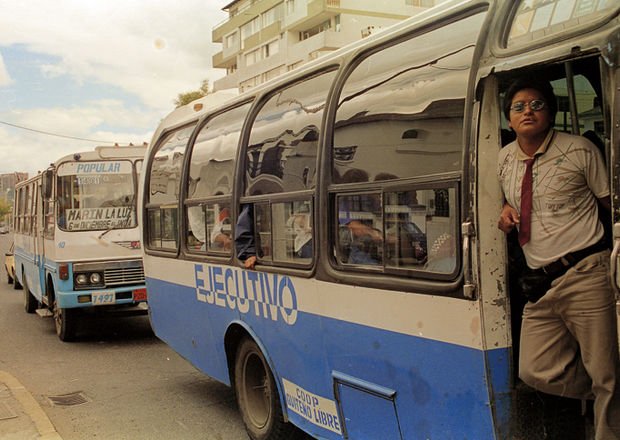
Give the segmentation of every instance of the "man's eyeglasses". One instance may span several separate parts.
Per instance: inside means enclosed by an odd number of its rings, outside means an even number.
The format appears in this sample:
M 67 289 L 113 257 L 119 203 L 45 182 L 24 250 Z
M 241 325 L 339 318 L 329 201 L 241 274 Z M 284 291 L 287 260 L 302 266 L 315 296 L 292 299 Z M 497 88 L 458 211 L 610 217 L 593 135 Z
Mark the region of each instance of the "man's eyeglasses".
M 522 113 L 527 105 L 531 111 L 539 111 L 545 108 L 546 104 L 545 101 L 536 99 L 531 101 L 527 103 L 523 101 L 514 102 L 509 109 L 517 113 Z

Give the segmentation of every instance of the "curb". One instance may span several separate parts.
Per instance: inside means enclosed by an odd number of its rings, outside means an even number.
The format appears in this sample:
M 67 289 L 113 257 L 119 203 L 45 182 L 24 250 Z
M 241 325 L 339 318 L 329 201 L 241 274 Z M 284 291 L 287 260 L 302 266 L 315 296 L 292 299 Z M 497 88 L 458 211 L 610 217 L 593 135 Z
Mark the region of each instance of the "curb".
M 24 411 L 30 418 L 34 424 L 42 440 L 62 440 L 62 438 L 57 432 L 48 417 L 39 404 L 23 385 L 12 375 L 4 371 L 0 371 L 0 382 L 5 384 L 11 393 L 18 401 L 21 405 Z

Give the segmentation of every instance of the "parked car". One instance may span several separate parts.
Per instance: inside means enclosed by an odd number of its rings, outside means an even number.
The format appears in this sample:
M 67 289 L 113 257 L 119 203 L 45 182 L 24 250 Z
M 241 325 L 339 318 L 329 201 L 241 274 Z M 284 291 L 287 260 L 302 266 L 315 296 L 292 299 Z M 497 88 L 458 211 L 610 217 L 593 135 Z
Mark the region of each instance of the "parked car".
M 7 275 L 7 279 L 9 284 L 13 284 L 14 289 L 20 289 L 21 285 L 15 276 L 14 252 L 14 243 L 12 243 L 9 251 L 5 255 L 5 267 Z
M 9 228 L 6 226 L 0 226 L 0 234 L 5 234 L 9 233 Z

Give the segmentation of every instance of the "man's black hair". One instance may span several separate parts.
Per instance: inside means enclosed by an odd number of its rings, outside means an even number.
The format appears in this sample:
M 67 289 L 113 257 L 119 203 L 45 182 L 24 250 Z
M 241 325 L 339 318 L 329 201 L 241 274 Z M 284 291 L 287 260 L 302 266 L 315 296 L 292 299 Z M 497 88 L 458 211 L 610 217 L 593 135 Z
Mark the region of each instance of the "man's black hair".
M 512 100 L 515 94 L 524 89 L 534 89 L 541 93 L 551 116 L 551 121 L 555 121 L 555 116 L 557 112 L 557 100 L 550 82 L 531 77 L 522 77 L 513 82 L 508 88 L 504 97 L 503 108 L 504 114 L 508 121 L 510 118 L 510 108 L 512 104 Z

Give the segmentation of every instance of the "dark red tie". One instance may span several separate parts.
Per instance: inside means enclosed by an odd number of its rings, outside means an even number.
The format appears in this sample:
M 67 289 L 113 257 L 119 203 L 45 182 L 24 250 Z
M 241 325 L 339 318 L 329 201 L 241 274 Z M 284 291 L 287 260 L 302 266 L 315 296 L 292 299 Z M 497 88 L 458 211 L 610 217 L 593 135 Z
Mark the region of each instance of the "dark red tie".
M 523 178 L 521 188 L 520 222 L 518 237 L 519 243 L 522 246 L 530 241 L 531 225 L 532 195 L 532 168 L 535 158 L 532 158 L 524 161 L 526 165 L 526 169 Z

